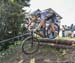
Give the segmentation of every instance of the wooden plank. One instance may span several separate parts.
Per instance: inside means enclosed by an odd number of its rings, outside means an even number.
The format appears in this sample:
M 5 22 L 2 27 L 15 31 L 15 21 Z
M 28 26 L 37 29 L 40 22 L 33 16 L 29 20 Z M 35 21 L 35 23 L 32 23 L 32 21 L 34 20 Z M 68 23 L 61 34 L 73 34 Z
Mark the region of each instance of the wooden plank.
M 42 43 L 41 41 L 40 45 L 46 45 L 46 44 L 53 47 L 58 48 L 68 48 L 69 49 L 74 48 L 74 46 L 68 45 L 59 44 L 49 43 Z
M 70 45 L 75 44 L 75 40 L 67 40 L 59 39 L 55 39 L 43 38 L 39 38 L 39 42 L 47 43 L 51 43 L 60 44 Z

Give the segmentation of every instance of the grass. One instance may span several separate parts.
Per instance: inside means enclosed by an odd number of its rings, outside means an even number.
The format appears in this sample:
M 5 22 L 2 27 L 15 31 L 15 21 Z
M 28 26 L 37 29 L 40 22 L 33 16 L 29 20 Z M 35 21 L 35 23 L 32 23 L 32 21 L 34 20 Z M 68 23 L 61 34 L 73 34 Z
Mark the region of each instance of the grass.
M 15 49 L 20 46 L 21 46 L 21 41 L 17 41 L 13 44 L 7 46 L 9 47 L 6 49 L 2 49 L 4 50 L 0 51 L 0 57 L 6 56 L 10 54 L 10 52 L 11 54 L 13 50 L 14 52 L 14 48 Z

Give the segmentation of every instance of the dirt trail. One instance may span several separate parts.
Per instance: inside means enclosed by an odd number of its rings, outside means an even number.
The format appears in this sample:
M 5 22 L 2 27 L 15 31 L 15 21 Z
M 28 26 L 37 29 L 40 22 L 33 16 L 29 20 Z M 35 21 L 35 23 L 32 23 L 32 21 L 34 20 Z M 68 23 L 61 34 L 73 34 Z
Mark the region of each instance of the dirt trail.
M 12 49 L 11 53 L 9 50 L 8 53 L 10 54 L 6 55 L 7 56 L 2 58 L 0 55 L 0 63 L 75 63 L 75 53 L 74 49 L 66 50 L 66 53 L 68 53 L 63 55 L 62 53 L 58 53 L 60 52 L 55 50 L 55 49 L 44 46 L 41 46 L 38 52 L 35 53 L 31 55 L 27 55 L 22 52 L 21 47 L 22 46 L 19 46 L 17 47 L 13 49 Z

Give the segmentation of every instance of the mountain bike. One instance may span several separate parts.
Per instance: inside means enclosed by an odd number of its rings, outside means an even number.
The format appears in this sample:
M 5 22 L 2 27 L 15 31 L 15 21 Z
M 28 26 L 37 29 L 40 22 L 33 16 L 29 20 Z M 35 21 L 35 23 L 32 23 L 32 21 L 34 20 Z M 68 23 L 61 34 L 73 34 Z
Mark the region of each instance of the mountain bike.
M 29 36 L 26 36 L 28 37 L 23 40 L 22 49 L 23 53 L 28 54 L 32 54 L 36 52 L 37 50 L 38 52 L 40 41 L 41 38 L 47 38 L 51 40 L 52 39 L 48 38 L 49 33 L 48 35 L 48 30 L 49 26 L 46 31 L 45 29 L 46 37 L 44 34 L 43 36 L 40 34 L 39 33 L 40 30 L 34 31 L 34 29 L 29 30 L 31 31 L 28 30 Z M 59 26 L 55 24 L 56 26 L 57 29 L 58 27 L 58 30 L 55 30 L 59 33 Z M 45 26 L 45 28 L 46 28 L 46 27 Z M 57 36 L 57 35 L 56 34 L 56 36 Z

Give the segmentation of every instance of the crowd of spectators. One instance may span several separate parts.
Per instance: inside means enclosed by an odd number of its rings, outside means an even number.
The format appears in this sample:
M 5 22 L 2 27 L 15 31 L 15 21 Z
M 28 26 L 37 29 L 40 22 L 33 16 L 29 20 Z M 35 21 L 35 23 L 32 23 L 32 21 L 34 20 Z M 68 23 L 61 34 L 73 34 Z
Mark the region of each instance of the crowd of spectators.
M 62 34 L 62 37 L 75 37 L 75 25 L 73 24 L 69 25 L 71 26 L 63 25 L 62 26 L 61 30 Z

